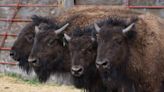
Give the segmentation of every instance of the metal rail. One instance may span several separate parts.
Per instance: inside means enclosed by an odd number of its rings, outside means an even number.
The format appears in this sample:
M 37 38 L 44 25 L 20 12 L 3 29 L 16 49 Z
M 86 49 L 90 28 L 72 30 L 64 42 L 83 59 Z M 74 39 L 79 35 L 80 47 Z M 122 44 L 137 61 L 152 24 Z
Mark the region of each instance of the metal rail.
M 18 4 L 20 5 L 16 4 L 0 4 L 0 7 L 58 7 L 58 4 L 50 5 L 36 4 Z
M 3 50 L 4 51 L 8 51 L 12 49 L 9 47 L 4 47 L 5 42 L 8 36 L 15 37 L 18 35 L 16 34 L 9 34 L 8 31 L 9 30 L 11 29 L 11 24 L 12 26 L 13 22 L 30 22 L 33 20 L 29 19 L 17 19 L 15 18 L 18 12 L 21 7 L 59 7 L 59 5 L 60 4 L 56 3 L 52 5 L 37 4 L 21 4 L 21 1 L 23 0 L 18 0 L 17 3 L 18 4 L 0 4 L 0 7 L 15 7 L 14 13 L 11 19 L 0 18 L 0 21 L 9 22 L 9 24 L 7 28 L 6 29 L 5 28 L 6 32 L 2 34 L 0 34 L 0 36 L 3 36 L 2 42 L 0 44 L 0 51 Z M 17 62 L 0 62 L 0 64 L 4 64 L 7 65 L 5 64 L 12 65 L 17 65 Z
M 33 20 L 29 19 L 10 19 L 0 18 L 0 21 L 9 22 L 31 22 Z
M 6 30 L 5 34 L 1 35 L 4 36 L 0 45 L 0 50 L 8 50 L 12 48 L 3 48 L 6 40 L 8 36 L 8 30 L 10 30 L 12 25 L 13 21 L 9 21 L 8 20 L 9 24 Z M 11 19 L 12 20 L 15 18 L 18 12 L 21 7 L 21 6 L 18 5 L 22 3 L 20 2 L 23 0 L 17 0 L 17 3 L 15 8 L 14 13 Z M 12 62 L 0 62 L 0 64 L 5 64 L 12 65 L 16 65 L 16 63 Z
M 129 4 L 130 2 L 130 0 L 127 0 L 126 3 L 127 7 L 133 9 L 141 9 L 145 8 L 150 9 L 160 9 L 164 8 L 164 6 L 156 6 L 158 5 L 154 6 L 137 6 L 139 5 L 135 6 Z
M 0 64 L 2 64 L 7 65 L 5 64 L 10 65 L 18 65 L 18 63 L 16 62 L 0 62 Z
M 0 34 L 0 36 L 9 36 L 16 37 L 17 35 L 16 34 L 12 34 L 4 33 L 5 34 Z

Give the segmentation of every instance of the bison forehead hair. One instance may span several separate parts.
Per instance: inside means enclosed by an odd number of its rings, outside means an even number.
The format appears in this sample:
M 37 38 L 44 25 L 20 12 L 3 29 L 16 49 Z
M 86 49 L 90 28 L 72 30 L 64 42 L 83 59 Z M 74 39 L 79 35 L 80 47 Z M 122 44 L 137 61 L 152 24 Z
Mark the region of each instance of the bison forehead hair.
M 58 27 L 58 21 L 53 18 L 47 17 L 45 17 L 34 15 L 30 18 L 32 18 L 34 24 L 35 22 L 36 26 L 38 26 L 42 23 L 48 24 L 50 28 L 51 27 L 56 28 Z
M 73 57 L 73 62 L 75 64 L 93 63 L 96 56 L 97 42 L 92 39 L 93 35 L 95 37 L 96 34 L 92 31 L 94 31 L 94 28 L 92 27 L 86 27 L 85 29 L 81 30 L 79 28 L 74 31 L 73 32 L 70 42 L 69 46 L 70 50 L 71 53 L 75 55 L 76 56 L 71 56 L 74 57 L 76 57 L 74 58 Z M 81 60 L 82 61 L 76 60 L 74 60 L 74 59 L 77 58 Z M 75 52 L 80 53 L 77 55 L 76 53 L 72 53 Z

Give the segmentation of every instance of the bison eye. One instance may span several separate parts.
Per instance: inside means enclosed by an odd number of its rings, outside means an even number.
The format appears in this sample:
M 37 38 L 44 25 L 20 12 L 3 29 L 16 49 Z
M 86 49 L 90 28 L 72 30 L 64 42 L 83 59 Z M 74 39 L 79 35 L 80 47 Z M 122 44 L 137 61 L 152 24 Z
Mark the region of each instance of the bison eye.
M 33 42 L 34 37 L 32 36 L 34 35 L 29 35 L 25 37 L 26 39 L 29 43 Z
M 50 39 L 47 44 L 48 46 L 52 46 L 55 41 L 52 39 Z

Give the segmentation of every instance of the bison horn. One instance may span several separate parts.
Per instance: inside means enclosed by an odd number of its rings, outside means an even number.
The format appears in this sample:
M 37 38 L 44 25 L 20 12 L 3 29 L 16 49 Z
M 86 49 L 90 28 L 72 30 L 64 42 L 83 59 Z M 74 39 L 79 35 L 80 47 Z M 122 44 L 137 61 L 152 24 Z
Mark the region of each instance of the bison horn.
M 126 33 L 131 30 L 131 29 L 134 25 L 134 23 L 133 23 L 126 28 L 121 31 L 124 33 Z
M 66 34 L 64 34 L 65 39 L 68 41 L 72 40 L 71 39 L 71 37 Z
M 35 26 L 35 33 L 38 33 L 39 31 L 39 30 L 38 26 Z
M 94 26 L 95 28 L 97 33 L 99 33 L 101 28 L 95 23 L 94 22 Z
M 60 34 L 62 31 L 66 29 L 69 24 L 68 22 L 67 24 L 66 24 L 62 27 L 54 32 L 57 34 Z

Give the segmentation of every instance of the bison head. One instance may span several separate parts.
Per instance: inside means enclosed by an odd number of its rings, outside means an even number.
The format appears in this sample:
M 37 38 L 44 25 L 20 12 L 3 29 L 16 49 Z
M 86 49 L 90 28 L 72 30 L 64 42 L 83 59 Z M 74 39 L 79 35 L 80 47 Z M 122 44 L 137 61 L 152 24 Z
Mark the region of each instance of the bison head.
M 73 36 L 71 37 L 69 37 L 69 36 L 65 34 L 65 38 L 69 41 L 69 47 L 71 58 L 72 63 L 71 72 L 74 76 L 79 77 L 83 75 L 85 75 L 89 73 L 91 71 L 88 69 L 92 69 L 92 68 L 94 65 L 96 57 L 97 45 L 95 38 L 92 38 L 92 30 L 88 30 L 88 33 L 85 29 L 84 31 L 78 31 L 74 32 Z
M 52 27 L 54 26 L 43 23 L 41 23 L 38 28 L 36 25 L 35 29 L 36 35 L 34 41 L 33 47 L 30 55 L 28 59 L 29 62 L 32 63 L 32 64 L 35 69 L 40 80 L 41 81 L 46 81 L 49 77 L 51 73 L 51 72 L 56 71 L 56 69 L 60 67 L 62 62 L 63 62 L 64 54 L 67 53 L 66 46 L 62 44 L 64 44 L 65 43 L 64 36 L 62 33 L 62 31 L 66 29 L 66 28 L 69 24 L 68 23 L 61 27 L 62 28 L 56 29 Z
M 19 62 L 19 66 L 28 73 L 29 73 L 29 72 L 32 68 L 28 62 L 28 58 L 32 48 L 34 40 L 35 33 L 34 29 L 35 31 L 35 26 L 38 26 L 40 23 L 53 24 L 56 22 L 51 19 L 44 17 L 42 17 L 34 15 L 32 17 L 32 22 L 25 26 L 21 31 L 13 45 L 11 50 L 10 52 L 10 56 L 15 60 Z
M 89 86 L 91 82 L 95 81 L 98 75 L 97 75 L 95 63 L 97 47 L 97 43 L 95 39 L 95 38 L 92 37 L 92 33 L 94 35 L 92 32 L 92 29 L 81 30 L 79 29 L 74 31 L 72 36 L 71 37 L 66 34 L 64 34 L 65 37 L 69 43 L 69 47 L 71 58 L 71 72 L 73 76 L 73 80 L 74 84 L 77 88 L 84 88 Z M 93 79 L 95 80 L 92 80 Z
M 127 58 L 129 54 L 129 49 L 128 44 L 129 46 L 129 40 L 131 40 L 135 38 L 136 32 L 134 30 L 134 23 L 132 23 L 127 26 L 123 26 L 109 25 L 105 25 L 100 28 L 95 22 L 95 27 L 98 33 L 97 38 L 98 46 L 97 55 L 96 64 L 97 68 L 102 69 L 108 70 L 112 68 L 113 67 L 118 67 L 124 63 L 124 61 L 127 61 Z
M 11 51 L 10 52 L 10 56 L 15 60 L 19 62 L 19 66 L 28 73 L 31 69 L 31 67 L 28 62 L 28 57 L 31 51 L 32 47 L 35 34 L 34 29 L 35 24 L 33 23 L 29 23 L 31 24 L 26 25 L 22 30 L 18 36 L 12 47 Z

